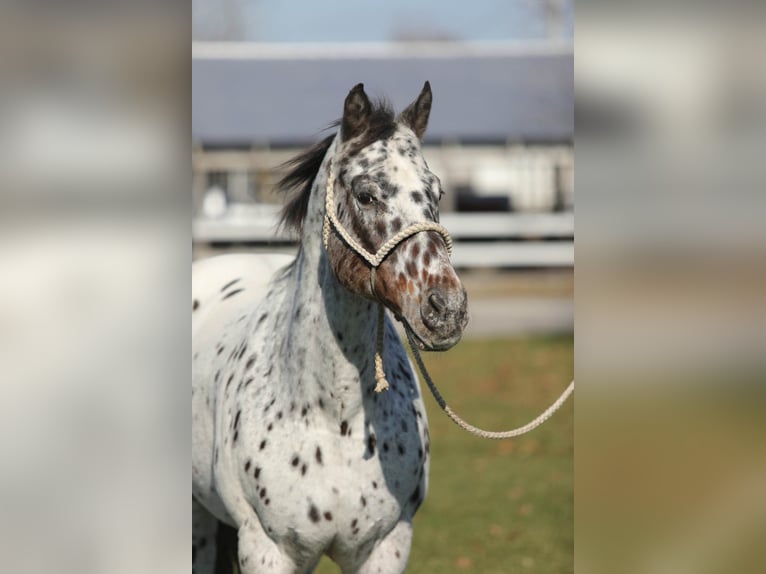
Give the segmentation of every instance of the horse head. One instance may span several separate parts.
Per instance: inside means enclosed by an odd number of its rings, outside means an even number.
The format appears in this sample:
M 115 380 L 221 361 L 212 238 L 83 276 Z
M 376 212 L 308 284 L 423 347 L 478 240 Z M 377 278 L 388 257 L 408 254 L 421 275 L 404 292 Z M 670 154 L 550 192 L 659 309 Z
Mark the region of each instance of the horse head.
M 328 183 L 328 210 L 334 210 L 336 221 L 347 233 L 346 239 L 335 229 L 327 229 L 325 238 L 327 258 L 337 278 L 345 288 L 361 296 L 383 303 L 414 335 L 421 347 L 428 350 L 446 350 L 458 342 L 468 321 L 466 292 L 449 259 L 450 240 L 446 231 L 439 224 L 439 201 L 443 193 L 439 178 L 431 172 L 422 154 L 421 144 L 428 122 L 432 99 L 430 84 L 426 82 L 418 98 L 396 117 L 384 103 L 371 103 L 361 83 L 354 87 L 347 96 L 332 159 Z M 374 264 L 361 255 L 361 251 L 382 256 Z

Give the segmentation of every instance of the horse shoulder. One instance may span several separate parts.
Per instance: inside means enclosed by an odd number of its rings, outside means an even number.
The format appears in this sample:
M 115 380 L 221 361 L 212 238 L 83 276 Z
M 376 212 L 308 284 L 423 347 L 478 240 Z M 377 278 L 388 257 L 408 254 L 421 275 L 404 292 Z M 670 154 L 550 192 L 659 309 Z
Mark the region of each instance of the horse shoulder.
M 289 264 L 294 260 L 293 256 L 281 254 L 232 254 L 213 257 L 194 262 L 192 266 L 192 333 L 194 338 L 195 333 L 203 323 L 207 323 L 212 319 L 229 318 L 239 311 L 252 309 L 266 294 L 269 285 L 276 272 Z

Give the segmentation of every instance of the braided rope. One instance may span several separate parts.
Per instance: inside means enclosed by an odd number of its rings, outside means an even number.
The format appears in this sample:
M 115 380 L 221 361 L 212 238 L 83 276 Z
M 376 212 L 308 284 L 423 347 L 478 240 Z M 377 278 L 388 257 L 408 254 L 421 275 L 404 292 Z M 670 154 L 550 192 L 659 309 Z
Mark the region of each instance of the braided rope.
M 378 304 L 377 330 L 375 362 L 375 372 L 376 386 L 373 390 L 377 393 L 388 390 L 390 386 L 385 376 L 383 365 L 383 357 L 382 359 L 384 334 L 385 318 L 384 305 Z
M 449 253 L 452 253 L 452 241 L 446 229 L 438 223 L 428 222 L 414 224 L 401 231 L 388 240 L 373 254 L 364 249 L 347 231 L 337 218 L 334 205 L 334 164 L 330 162 L 328 174 L 325 203 L 325 216 L 323 228 L 323 242 L 326 250 L 332 226 L 354 252 L 366 260 L 371 266 L 370 282 L 372 294 L 375 297 L 375 281 L 376 269 L 395 247 L 405 239 L 423 231 L 436 231 L 443 237 Z M 429 374 L 423 361 L 410 329 L 405 324 L 405 332 L 412 352 L 418 366 L 436 402 L 452 421 L 467 432 L 483 438 L 492 439 L 504 439 L 516 437 L 531 431 L 547 421 L 563 404 L 574 390 L 573 380 L 558 399 L 541 414 L 529 423 L 515 429 L 504 431 L 488 431 L 471 425 L 458 416 L 447 404 Z M 385 313 L 383 303 L 378 302 L 375 363 L 376 393 L 388 390 L 390 386 L 385 376 L 382 359 L 384 339 Z
M 460 417 L 448 406 L 432 380 L 423 362 L 421 355 L 409 329 L 405 329 L 410 347 L 420 370 L 436 401 L 440 407 L 454 423 L 463 429 L 482 438 L 493 439 L 506 439 L 516 437 L 531 431 L 541 425 L 555 413 L 572 393 L 574 389 L 574 380 L 569 385 L 556 401 L 531 422 L 521 427 L 506 431 L 489 431 L 476 427 L 465 421 Z
M 369 252 L 354 239 L 343 226 L 337 218 L 334 202 L 334 166 L 331 161 L 329 168 L 325 201 L 326 216 L 323 231 L 323 242 L 327 250 L 331 224 L 353 251 L 364 259 L 374 268 L 379 267 L 382 262 L 399 243 L 411 236 L 424 231 L 436 231 L 443 237 L 449 253 L 451 254 L 453 245 L 452 240 L 446 228 L 435 222 L 422 222 L 413 224 L 396 234 L 385 242 L 380 247 L 374 254 Z

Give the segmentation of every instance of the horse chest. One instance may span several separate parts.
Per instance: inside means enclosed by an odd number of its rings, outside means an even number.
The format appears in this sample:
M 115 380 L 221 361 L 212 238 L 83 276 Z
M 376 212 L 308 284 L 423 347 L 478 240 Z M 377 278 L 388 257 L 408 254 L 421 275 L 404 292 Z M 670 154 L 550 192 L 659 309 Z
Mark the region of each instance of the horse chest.
M 404 514 L 413 514 L 425 495 L 428 463 L 426 449 L 428 432 L 423 417 L 416 414 L 422 410 L 419 397 L 409 398 L 402 392 L 363 399 L 361 408 L 346 418 L 338 418 L 337 405 L 328 404 L 331 399 L 297 400 L 293 394 L 285 392 L 271 395 L 265 389 L 256 396 L 267 394 L 265 398 L 253 402 L 239 424 L 243 442 L 235 457 L 243 490 L 267 532 L 284 544 L 300 547 L 327 543 L 332 539 L 354 547 L 387 532 Z

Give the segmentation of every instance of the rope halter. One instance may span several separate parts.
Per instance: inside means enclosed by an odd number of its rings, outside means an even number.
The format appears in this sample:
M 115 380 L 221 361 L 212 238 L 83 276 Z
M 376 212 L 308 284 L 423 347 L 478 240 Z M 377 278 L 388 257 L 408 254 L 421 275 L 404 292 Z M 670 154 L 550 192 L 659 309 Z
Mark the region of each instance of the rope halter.
M 351 250 L 366 261 L 370 267 L 370 283 L 371 293 L 378 301 L 377 334 L 375 360 L 375 374 L 376 384 L 375 391 L 380 392 L 389 388 L 383 367 L 383 347 L 385 312 L 383 303 L 377 296 L 375 285 L 377 269 L 391 252 L 407 238 L 424 231 L 435 231 L 443 237 L 448 251 L 451 256 L 453 243 L 448 231 L 441 224 L 434 222 L 421 222 L 413 224 L 397 233 L 382 244 L 375 253 L 370 253 L 354 239 L 337 218 L 334 199 L 335 178 L 334 173 L 334 163 L 331 159 L 329 166 L 325 202 L 325 216 L 323 230 L 323 244 L 327 251 L 331 228 L 334 228 Z
M 337 218 L 334 202 L 334 166 L 331 159 L 329 166 L 325 203 L 325 215 L 323 229 L 323 244 L 327 251 L 331 228 L 335 229 L 351 250 L 364 259 L 370 266 L 371 275 L 370 279 L 371 293 L 378 301 L 377 334 L 375 360 L 375 375 L 376 383 L 375 392 L 379 393 L 390 388 L 385 376 L 382 356 L 383 348 L 385 311 L 382 301 L 378 298 L 375 289 L 376 270 L 390 253 L 403 241 L 411 236 L 424 231 L 435 231 L 443 237 L 449 253 L 452 254 L 452 241 L 446 229 L 438 223 L 432 222 L 415 223 L 389 238 L 374 254 L 366 250 L 350 235 Z M 453 422 L 470 433 L 483 438 L 494 439 L 507 439 L 527 433 L 543 423 L 557 411 L 574 391 L 573 380 L 555 402 L 531 422 L 521 427 L 506 431 L 487 431 L 469 424 L 456 414 L 446 403 L 433 382 L 424 364 L 410 329 L 405 325 L 405 332 L 411 349 L 419 368 L 437 403 Z

